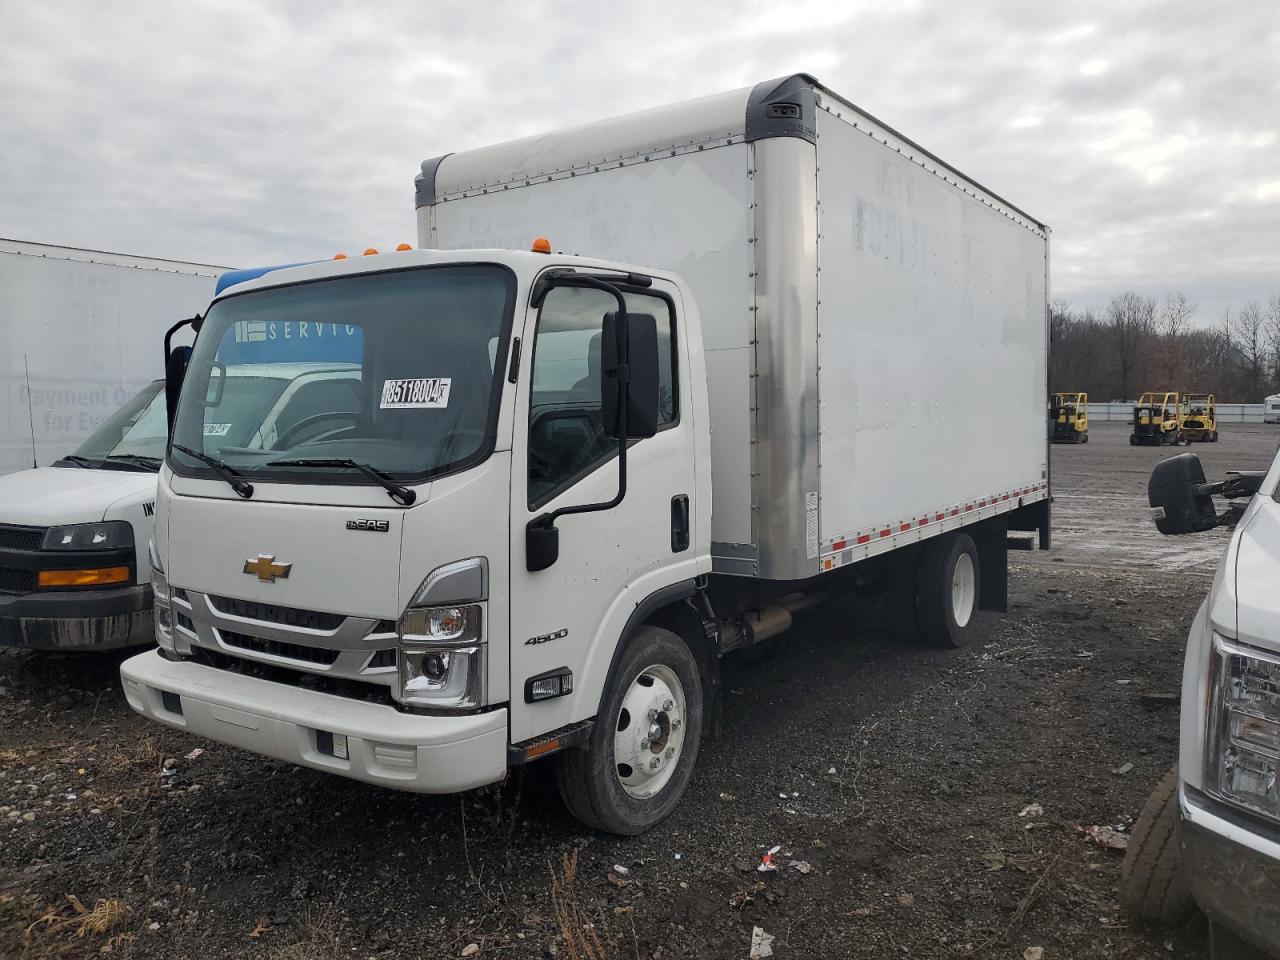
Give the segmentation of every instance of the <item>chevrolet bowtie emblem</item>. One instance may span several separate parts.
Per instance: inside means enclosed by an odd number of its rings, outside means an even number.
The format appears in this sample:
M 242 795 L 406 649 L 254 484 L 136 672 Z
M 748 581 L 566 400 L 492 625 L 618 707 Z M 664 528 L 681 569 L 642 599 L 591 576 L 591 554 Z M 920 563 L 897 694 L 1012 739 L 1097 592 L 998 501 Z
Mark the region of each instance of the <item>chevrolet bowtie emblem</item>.
M 260 581 L 273 583 L 279 578 L 288 578 L 292 567 L 292 563 L 275 563 L 274 555 L 260 555 L 255 559 L 246 559 L 243 569 L 244 574 L 256 575 Z

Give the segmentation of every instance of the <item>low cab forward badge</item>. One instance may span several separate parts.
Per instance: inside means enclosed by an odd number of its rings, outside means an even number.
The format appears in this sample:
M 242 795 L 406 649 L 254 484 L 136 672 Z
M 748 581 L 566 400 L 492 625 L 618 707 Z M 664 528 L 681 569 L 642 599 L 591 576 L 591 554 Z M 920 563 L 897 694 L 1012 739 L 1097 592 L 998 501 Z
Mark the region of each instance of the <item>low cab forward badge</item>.
M 259 554 L 256 559 L 246 559 L 243 569 L 244 574 L 255 575 L 262 582 L 274 583 L 278 579 L 288 579 L 293 563 L 276 563 L 274 555 L 265 555 Z

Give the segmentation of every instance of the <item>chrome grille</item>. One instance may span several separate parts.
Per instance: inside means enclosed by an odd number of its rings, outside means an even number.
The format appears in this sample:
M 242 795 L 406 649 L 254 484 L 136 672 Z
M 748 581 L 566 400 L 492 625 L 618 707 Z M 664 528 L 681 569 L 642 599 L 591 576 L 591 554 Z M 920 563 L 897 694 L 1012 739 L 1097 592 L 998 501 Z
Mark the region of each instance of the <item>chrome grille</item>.
M 329 666 L 334 663 L 339 655 L 339 651 L 292 643 L 269 640 L 223 629 L 220 633 L 223 644 L 240 649 L 292 660 Z
M 344 615 L 305 610 L 265 603 L 210 595 L 208 599 L 214 608 L 222 613 L 240 618 L 311 630 L 330 631 L 338 629 L 347 619 Z

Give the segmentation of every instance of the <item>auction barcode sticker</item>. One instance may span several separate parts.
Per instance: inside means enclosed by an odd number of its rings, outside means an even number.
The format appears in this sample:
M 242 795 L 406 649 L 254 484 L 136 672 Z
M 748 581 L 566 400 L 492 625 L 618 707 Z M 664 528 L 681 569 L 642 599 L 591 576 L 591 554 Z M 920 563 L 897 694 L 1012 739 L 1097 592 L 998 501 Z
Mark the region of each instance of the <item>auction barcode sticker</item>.
M 382 388 L 380 409 L 419 409 L 444 408 L 448 405 L 451 383 L 451 378 L 415 378 L 386 380 Z

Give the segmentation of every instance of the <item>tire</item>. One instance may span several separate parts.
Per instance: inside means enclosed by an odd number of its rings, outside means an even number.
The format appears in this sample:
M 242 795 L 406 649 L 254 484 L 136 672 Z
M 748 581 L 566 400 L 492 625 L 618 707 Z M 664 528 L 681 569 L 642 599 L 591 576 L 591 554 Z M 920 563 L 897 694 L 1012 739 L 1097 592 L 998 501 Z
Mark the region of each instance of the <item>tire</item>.
M 1210 442 L 1216 443 L 1218 440 L 1218 433 L 1215 429 L 1212 433 Z
M 1086 430 L 1083 434 L 1080 442 L 1087 444 L 1089 441 L 1089 435 Z
M 583 824 L 596 830 L 626 836 L 640 835 L 665 818 L 679 801 L 689 781 L 697 758 L 703 719 L 702 687 L 696 662 L 688 646 L 675 633 L 653 626 L 643 626 L 628 638 L 613 671 L 588 742 L 559 754 L 556 773 L 560 793 L 569 812 Z M 625 759 L 648 761 L 647 765 L 619 763 Z M 650 742 L 647 731 L 657 730 L 660 735 Z M 640 715 L 639 710 L 653 711 L 648 717 Z
M 917 600 L 917 615 L 921 637 L 930 645 L 946 648 L 964 647 L 972 637 L 975 622 L 980 619 L 978 604 L 981 583 L 979 558 L 973 538 L 964 532 L 937 537 L 926 543 L 919 565 L 916 588 Z
M 1136 446 L 1138 443 L 1137 436 L 1131 435 L 1129 439 L 1130 446 Z
M 1133 920 L 1152 925 L 1170 926 L 1186 918 L 1194 908 L 1194 902 L 1180 867 L 1178 792 L 1178 769 L 1175 764 L 1162 779 L 1146 803 L 1134 827 L 1121 869 L 1120 897 L 1122 906 Z

